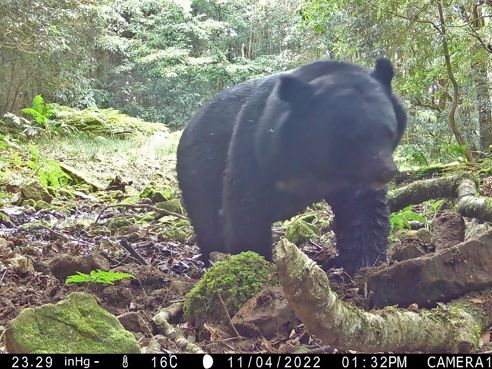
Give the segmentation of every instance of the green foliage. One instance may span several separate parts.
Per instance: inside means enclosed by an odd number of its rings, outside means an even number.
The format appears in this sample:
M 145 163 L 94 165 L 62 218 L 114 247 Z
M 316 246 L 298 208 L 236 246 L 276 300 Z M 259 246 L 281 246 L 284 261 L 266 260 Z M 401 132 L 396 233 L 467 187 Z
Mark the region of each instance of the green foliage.
M 78 283 L 81 284 L 85 283 L 108 284 L 113 285 L 115 281 L 126 279 L 131 279 L 136 278 L 132 275 L 127 273 L 107 271 L 96 270 L 89 273 L 91 274 L 86 274 L 78 272 L 74 275 L 68 276 L 65 283 L 68 284 Z
M 180 127 L 202 103 L 220 90 L 248 79 L 264 76 L 297 65 L 306 60 L 313 60 L 319 52 L 316 47 L 323 41 L 308 30 L 301 31 L 297 26 L 300 18 L 297 12 L 300 0 L 288 0 L 259 2 L 255 0 L 195 0 L 187 2 L 172 0 L 153 1 L 147 0 L 123 0 L 114 3 L 107 11 L 113 33 L 102 39 L 102 46 L 115 54 L 124 62 L 115 66 L 107 65 L 101 71 L 97 100 L 98 105 L 105 107 L 113 106 L 132 115 L 148 120 L 164 122 L 174 128 Z
M 9 147 L 8 142 L 8 135 L 2 134 L 0 132 L 0 150 L 1 150 L 5 149 Z
M 430 167 L 437 165 L 445 165 L 445 163 L 466 162 L 466 158 L 465 153 L 466 149 L 466 145 L 459 145 L 455 143 L 444 143 L 434 146 L 416 143 L 418 144 L 404 144 L 399 146 L 394 154 L 394 158 L 400 170 L 413 170 Z
M 223 300 L 231 317 L 235 314 L 242 305 L 262 289 L 270 279 L 272 272 L 272 265 L 265 260 L 264 258 L 253 252 L 244 252 L 240 254 L 232 256 L 226 260 L 215 264 L 209 268 L 201 279 L 187 295 L 184 304 L 184 313 L 187 319 L 200 327 L 205 321 L 216 322 L 224 321 L 225 317 L 224 310 L 220 300 L 219 295 Z
M 51 107 L 45 103 L 43 97 L 40 95 L 36 95 L 33 99 L 31 107 L 27 107 L 20 110 L 25 114 L 32 116 L 37 123 L 45 128 L 53 114 Z
M 394 232 L 398 230 L 411 229 L 409 221 L 414 220 L 421 222 L 425 224 L 427 223 L 427 218 L 413 211 L 413 205 L 411 205 L 395 213 L 392 213 L 390 217 L 390 223 L 391 231 Z
M 91 104 L 94 100 L 91 85 L 93 81 L 92 73 L 100 59 L 96 53 L 99 49 L 97 40 L 100 34 L 105 34 L 102 12 L 107 3 L 90 0 L 83 1 L 73 0 L 44 0 L 40 1 L 22 0 L 2 1 L 2 11 L 0 11 L 0 92 L 0 116 L 7 112 L 18 113 L 20 108 L 27 105 L 35 94 L 41 94 L 48 100 L 74 104 Z
M 423 212 L 426 218 L 433 218 L 435 217 L 445 201 L 446 200 L 431 200 L 424 202 L 422 205 L 424 208 Z
M 314 30 L 325 37 L 327 50 L 334 59 L 341 58 L 372 67 L 376 56 L 383 55 L 390 57 L 395 64 L 396 75 L 394 89 L 401 95 L 408 110 L 409 126 L 403 143 L 417 146 L 420 154 L 416 152 L 412 160 L 418 165 L 427 165 L 433 162 L 446 162 L 462 156 L 462 148 L 447 146 L 456 140 L 448 125 L 448 114 L 453 90 L 444 57 L 443 36 L 440 30 L 438 4 L 442 5 L 449 49 L 451 68 L 457 82 L 460 94 L 456 114 L 457 124 L 471 150 L 487 150 L 481 146 L 480 136 L 487 133 L 479 123 L 479 119 L 488 119 L 488 131 L 492 130 L 491 117 L 483 118 L 490 109 L 490 82 L 486 72 L 490 70 L 490 53 L 485 45 L 492 39 L 492 23 L 483 20 L 491 16 L 491 8 L 484 2 L 465 1 L 457 2 L 379 0 L 375 2 L 339 0 L 313 0 L 303 2 L 301 12 L 305 26 Z M 484 17 L 476 20 L 476 14 Z
M 15 137 L 24 139 L 28 138 L 32 138 L 38 135 L 42 132 L 42 127 L 24 118 L 11 113 L 7 113 L 3 115 L 3 120 L 0 120 L 0 126 L 1 132 L 10 134 Z
M 0 219 L 1 219 L 7 222 L 11 222 L 11 221 L 10 217 L 6 214 L 0 211 Z
M 60 188 L 65 187 L 69 184 L 72 179 L 60 166 L 57 161 L 50 159 L 46 159 L 41 157 L 39 152 L 35 145 L 29 144 L 29 148 L 31 156 L 31 160 L 27 162 L 29 168 L 33 170 L 33 172 L 37 174 L 42 184 L 45 188 L 49 187 Z

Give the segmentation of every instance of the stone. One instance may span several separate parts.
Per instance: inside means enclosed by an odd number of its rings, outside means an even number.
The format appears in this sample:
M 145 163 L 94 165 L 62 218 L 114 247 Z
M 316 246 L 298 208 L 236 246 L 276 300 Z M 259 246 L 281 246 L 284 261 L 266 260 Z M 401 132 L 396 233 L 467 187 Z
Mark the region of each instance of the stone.
M 106 353 L 140 353 L 139 345 L 132 333 L 125 330 L 117 318 L 100 307 L 94 297 L 85 293 L 76 292 L 69 295 L 66 299 L 54 304 L 48 304 L 35 308 L 24 309 L 16 318 L 9 323 L 4 333 L 4 339 L 7 351 L 11 353 L 82 353 L 86 354 L 95 353 L 101 354 Z

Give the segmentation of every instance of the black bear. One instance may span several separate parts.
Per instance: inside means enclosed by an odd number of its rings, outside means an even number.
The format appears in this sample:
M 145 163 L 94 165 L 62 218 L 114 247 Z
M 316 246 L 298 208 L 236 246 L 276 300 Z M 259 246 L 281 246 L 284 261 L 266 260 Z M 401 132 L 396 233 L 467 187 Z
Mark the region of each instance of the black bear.
M 177 158 L 177 172 L 184 203 L 196 233 L 197 241 L 205 260 L 212 251 L 237 253 L 251 249 L 271 260 L 272 246 L 271 224 L 278 220 L 288 219 L 315 202 L 326 200 L 333 209 L 335 216 L 334 228 L 339 256 L 335 262 L 351 274 L 364 266 L 369 266 L 386 259 L 387 238 L 389 233 L 389 212 L 386 200 L 385 184 L 395 175 L 397 169 L 391 155 L 403 135 L 406 124 L 406 114 L 397 96 L 392 91 L 393 67 L 389 59 L 379 58 L 373 71 L 345 62 L 321 61 L 305 65 L 291 71 L 239 84 L 220 93 L 197 113 L 184 130 L 178 147 Z

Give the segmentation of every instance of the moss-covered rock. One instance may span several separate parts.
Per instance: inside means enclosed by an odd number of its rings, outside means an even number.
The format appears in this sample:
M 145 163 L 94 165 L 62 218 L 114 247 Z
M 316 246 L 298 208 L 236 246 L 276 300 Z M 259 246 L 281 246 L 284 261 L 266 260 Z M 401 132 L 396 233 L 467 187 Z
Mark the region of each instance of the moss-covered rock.
M 114 230 L 124 227 L 129 226 L 131 226 L 133 223 L 130 219 L 122 217 L 116 217 L 112 219 L 111 220 L 107 226 L 109 229 Z
M 190 223 L 187 219 L 183 219 L 177 218 L 172 215 L 166 215 L 159 219 L 159 223 L 163 225 L 163 231 L 157 235 L 160 241 L 171 240 L 177 241 L 182 243 L 186 243 L 194 234 L 193 229 Z
M 36 201 L 32 199 L 25 199 L 22 201 L 22 205 L 25 207 L 30 207 L 35 209 L 36 205 Z
M 232 317 L 243 304 L 265 287 L 271 279 L 273 272 L 273 265 L 268 262 L 261 256 L 253 252 L 244 252 L 238 255 L 234 255 L 225 260 L 215 264 L 207 270 L 202 278 L 186 296 L 184 304 L 184 312 L 186 319 L 196 326 L 201 326 L 205 322 L 222 322 L 227 318 L 220 300 L 219 294 L 225 304 L 229 313 Z
M 147 122 L 141 119 L 129 116 L 114 109 L 101 109 L 92 107 L 82 110 L 56 104 L 51 104 L 54 115 L 53 120 L 58 120 L 77 129 L 79 131 L 101 137 L 121 137 L 123 138 L 132 136 L 136 134 L 151 135 L 160 132 L 168 132 L 167 127 L 159 123 Z
M 48 304 L 35 308 L 29 308 L 22 311 L 17 318 L 11 321 L 5 332 L 5 343 L 8 352 L 13 353 L 139 353 L 140 348 L 133 334 L 125 330 L 117 318 L 100 307 L 93 296 L 79 292 L 70 294 L 67 299 L 55 304 Z
M 161 203 L 165 202 L 171 198 L 172 194 L 170 190 L 166 189 L 159 189 L 151 185 L 149 185 L 142 190 L 140 194 L 140 198 L 142 199 L 147 198 L 151 200 L 153 204 Z
M 156 207 L 160 209 L 166 210 L 170 212 L 181 214 L 183 213 L 183 211 L 180 200 L 178 199 L 170 199 L 170 200 L 162 202 L 156 203 Z M 166 214 L 167 213 L 163 212 L 162 215 Z
M 286 237 L 291 243 L 297 244 L 302 243 L 310 239 L 314 238 L 318 238 L 320 235 L 320 231 L 317 226 L 313 224 L 308 222 L 309 219 L 302 217 L 300 217 L 291 222 L 287 228 Z
M 31 199 L 35 201 L 43 200 L 47 203 L 51 203 L 53 198 L 49 192 L 44 188 L 40 182 L 36 181 L 32 181 L 26 184 L 21 187 L 21 195 L 24 200 Z
M 40 210 L 47 209 L 51 208 L 51 205 L 47 203 L 48 202 L 42 200 L 38 200 L 35 204 L 34 207 L 36 210 Z

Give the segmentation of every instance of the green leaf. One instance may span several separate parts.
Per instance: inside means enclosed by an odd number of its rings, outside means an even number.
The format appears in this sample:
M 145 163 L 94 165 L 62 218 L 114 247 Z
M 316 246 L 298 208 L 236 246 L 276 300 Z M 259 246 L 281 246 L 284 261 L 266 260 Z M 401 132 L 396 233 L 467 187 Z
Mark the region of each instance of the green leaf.
M 96 270 L 89 273 L 91 274 L 86 274 L 78 272 L 74 275 L 68 276 L 66 279 L 66 284 L 77 283 L 87 283 L 108 284 L 113 285 L 115 281 L 125 279 L 129 279 L 136 278 L 132 275 L 127 273 L 107 271 Z

